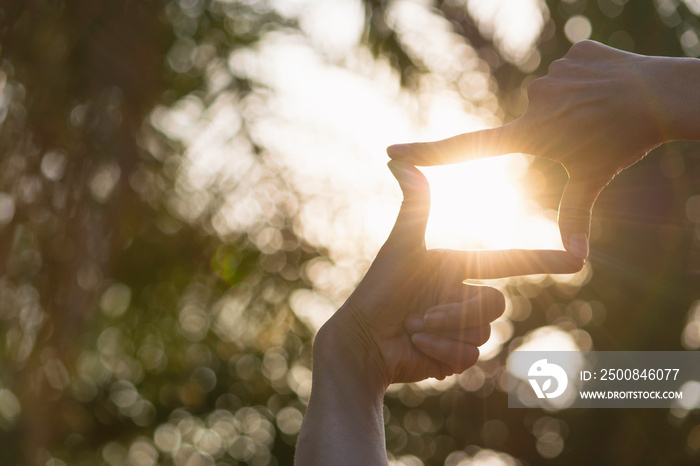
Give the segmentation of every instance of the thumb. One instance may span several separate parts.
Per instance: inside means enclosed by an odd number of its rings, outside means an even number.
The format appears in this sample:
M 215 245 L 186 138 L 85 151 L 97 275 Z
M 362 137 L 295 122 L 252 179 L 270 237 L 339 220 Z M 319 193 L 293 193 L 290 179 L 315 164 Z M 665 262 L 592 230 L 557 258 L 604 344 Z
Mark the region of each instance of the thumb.
M 600 183 L 599 181 L 571 176 L 565 187 L 559 207 L 558 222 L 563 244 L 566 250 L 576 257 L 583 259 L 589 255 L 589 235 L 592 209 L 599 194 L 607 183 Z
M 514 152 L 522 152 L 526 149 L 521 146 L 523 141 L 517 136 L 522 133 L 519 119 L 504 126 L 462 134 L 444 140 L 422 143 L 398 144 L 387 147 L 387 153 L 392 159 L 406 161 L 421 166 L 427 166 L 456 163 L 488 157 L 508 154 Z
M 430 190 L 428 182 L 424 175 L 410 163 L 392 160 L 387 165 L 399 183 L 404 197 L 397 219 L 386 244 L 408 248 L 419 247 L 424 247 L 424 237 L 430 209 Z

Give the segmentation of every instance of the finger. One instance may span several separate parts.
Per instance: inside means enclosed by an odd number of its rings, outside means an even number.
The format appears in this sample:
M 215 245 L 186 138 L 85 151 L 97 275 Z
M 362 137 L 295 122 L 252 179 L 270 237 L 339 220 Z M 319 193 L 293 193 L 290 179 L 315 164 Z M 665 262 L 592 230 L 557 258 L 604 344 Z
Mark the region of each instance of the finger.
M 504 126 L 462 134 L 444 140 L 422 143 L 398 144 L 387 147 L 387 153 L 392 159 L 406 161 L 415 165 L 426 166 L 455 163 L 488 157 L 523 151 L 518 145 L 519 126 L 515 121 Z
M 425 325 L 422 316 L 410 316 L 405 320 L 404 325 L 408 334 L 411 335 L 418 333 L 429 333 L 478 346 L 484 344 L 490 336 L 491 332 L 491 325 L 484 325 L 479 327 L 469 328 L 427 329 Z
M 450 366 L 442 362 L 439 362 L 439 366 L 440 374 L 436 377 L 435 378 L 439 380 L 443 380 L 447 377 L 453 375 L 454 373 Z
M 573 273 L 579 271 L 583 266 L 583 259 L 575 256 L 566 251 L 552 250 L 478 250 L 470 251 L 448 250 L 431 250 L 427 252 L 436 258 L 441 268 L 451 274 L 458 275 L 466 279 L 489 279 L 532 274 L 552 274 Z
M 409 163 L 391 160 L 388 164 L 389 168 L 401 187 L 404 198 L 396 221 L 388 240 L 386 244 L 399 245 L 410 247 L 418 247 L 424 245 L 425 229 L 427 224 L 430 208 L 430 189 L 427 179 L 419 170 Z
M 445 332 L 440 332 L 439 335 L 446 337 L 465 343 L 471 344 L 475 346 L 480 346 L 487 342 L 491 334 L 491 325 L 485 325 L 480 327 L 454 330 Z
M 409 335 L 426 331 L 424 324 L 423 315 L 418 314 L 414 314 L 408 316 L 404 321 L 404 327 L 406 331 Z
M 480 352 L 476 346 L 451 339 L 427 333 L 419 333 L 412 336 L 411 339 L 415 347 L 428 356 L 446 364 L 456 373 L 460 373 L 467 369 L 476 363 Z
M 436 330 L 459 329 L 479 327 L 490 323 L 502 315 L 505 309 L 505 299 L 502 293 L 490 287 L 483 287 L 483 293 L 467 302 L 443 304 L 432 307 L 426 311 L 424 318 L 424 324 L 427 329 Z
M 465 285 L 463 282 L 453 287 L 454 291 L 448 294 L 443 305 L 437 305 L 420 314 L 409 314 L 404 320 L 404 329 L 410 334 L 425 332 L 437 333 L 457 339 L 461 339 L 459 332 L 461 328 L 478 327 L 482 321 L 484 326 L 500 317 L 505 309 L 505 299 L 502 293 L 496 289 L 486 286 Z M 441 316 L 446 313 L 451 315 Z
M 491 332 L 491 325 L 483 325 L 483 326 L 472 328 L 445 330 L 433 330 L 427 329 L 422 332 L 415 332 L 418 333 L 428 333 L 434 335 L 477 346 L 481 346 L 489 339 Z
M 463 283 L 464 279 L 462 274 L 458 272 L 455 277 L 449 277 L 453 279 L 454 285 L 444 290 L 444 295 L 439 291 L 436 297 L 435 302 L 442 304 L 453 302 L 452 303 L 466 302 L 480 295 L 487 287 L 476 285 L 468 285 Z
M 598 196 L 606 184 L 595 180 L 583 178 L 580 179 L 572 176 L 566 186 L 559 206 L 558 223 L 563 244 L 566 250 L 576 257 L 583 259 L 587 257 L 589 252 L 589 234 L 592 211 L 593 206 Z
M 438 361 L 434 361 L 435 364 L 432 366 L 430 372 L 428 376 L 434 378 L 438 380 L 444 380 L 445 378 L 454 374 L 454 372 L 449 365 L 443 362 Z

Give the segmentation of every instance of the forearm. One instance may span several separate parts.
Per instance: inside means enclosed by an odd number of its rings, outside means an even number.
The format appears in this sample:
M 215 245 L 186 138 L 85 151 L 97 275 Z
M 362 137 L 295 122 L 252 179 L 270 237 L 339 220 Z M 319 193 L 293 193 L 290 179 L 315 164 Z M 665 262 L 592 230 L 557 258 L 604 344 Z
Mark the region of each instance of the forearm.
M 297 465 L 366 465 L 370 466 L 387 464 L 385 445 L 383 417 L 383 395 L 386 387 L 373 371 L 365 367 L 367 360 L 363 355 L 362 347 L 332 328 L 326 327 L 320 331 L 314 343 L 314 352 L 312 390 L 307 411 L 298 441 L 295 460 Z
M 650 87 L 655 97 L 656 110 L 662 122 L 665 142 L 673 140 L 700 140 L 700 59 L 692 58 L 660 57 L 649 57 L 645 68 L 651 82 Z

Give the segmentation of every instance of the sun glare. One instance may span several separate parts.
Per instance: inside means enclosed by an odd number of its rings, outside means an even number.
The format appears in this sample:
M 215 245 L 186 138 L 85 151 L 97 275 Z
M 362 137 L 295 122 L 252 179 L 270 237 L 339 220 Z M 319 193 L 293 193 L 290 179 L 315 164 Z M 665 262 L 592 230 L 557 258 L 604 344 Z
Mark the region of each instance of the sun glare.
M 422 168 L 430 183 L 432 199 L 431 213 L 426 233 L 427 247 L 473 249 L 542 248 L 561 249 L 562 245 L 555 222 L 555 213 L 543 211 L 539 204 L 529 200 L 521 181 L 529 165 L 528 157 L 518 154 L 514 154 L 443 167 Z

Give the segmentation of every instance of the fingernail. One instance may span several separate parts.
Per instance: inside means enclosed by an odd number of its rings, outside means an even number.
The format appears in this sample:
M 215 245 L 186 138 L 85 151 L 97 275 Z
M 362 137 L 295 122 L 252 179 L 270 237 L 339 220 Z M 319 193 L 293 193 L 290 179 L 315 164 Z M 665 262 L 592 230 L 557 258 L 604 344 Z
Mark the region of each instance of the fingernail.
M 427 184 L 425 180 L 415 168 L 411 169 L 413 166 L 404 162 L 390 161 L 388 166 L 392 173 L 402 186 L 409 188 L 412 190 L 425 190 Z
M 426 328 L 435 329 L 439 328 L 444 327 L 447 322 L 447 317 L 445 313 L 441 312 L 435 312 L 426 315 L 423 320 Z
M 589 245 L 588 238 L 587 234 L 583 233 L 578 233 L 569 236 L 568 245 L 568 250 L 575 256 L 579 258 L 584 259 L 588 256 L 589 252 Z
M 413 316 L 415 317 L 410 317 L 406 319 L 405 324 L 406 324 L 406 328 L 409 332 L 416 333 L 421 331 L 425 329 L 422 317 L 417 316 Z
M 410 152 L 410 148 L 408 144 L 396 144 L 388 147 L 387 150 L 388 155 L 392 158 L 399 158 L 407 156 Z
M 418 346 L 426 348 L 433 348 L 435 345 L 435 337 L 429 334 L 425 333 L 414 334 L 411 338 L 412 342 Z

